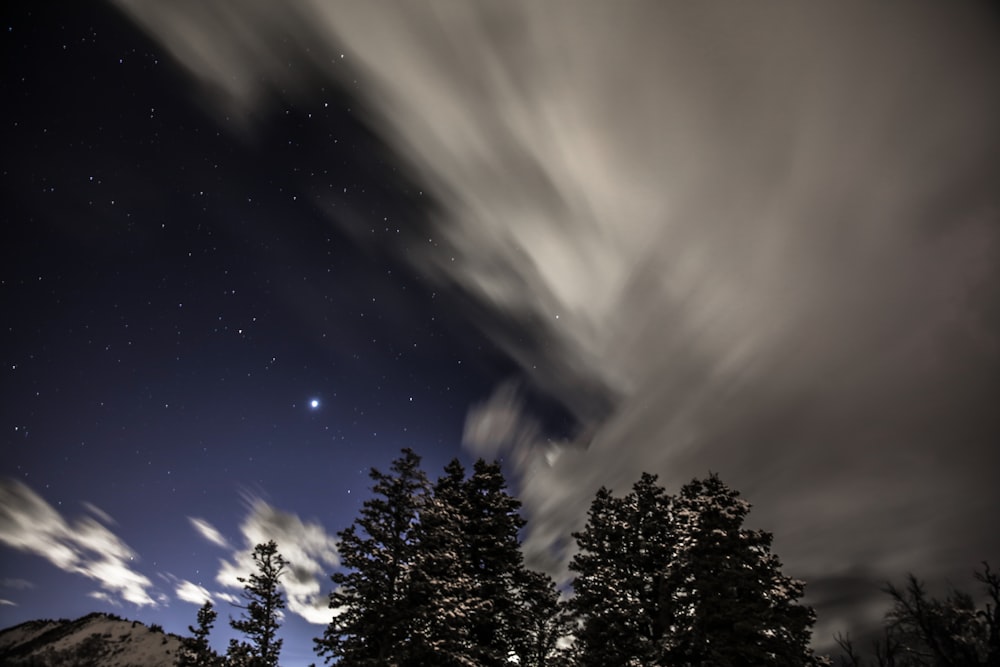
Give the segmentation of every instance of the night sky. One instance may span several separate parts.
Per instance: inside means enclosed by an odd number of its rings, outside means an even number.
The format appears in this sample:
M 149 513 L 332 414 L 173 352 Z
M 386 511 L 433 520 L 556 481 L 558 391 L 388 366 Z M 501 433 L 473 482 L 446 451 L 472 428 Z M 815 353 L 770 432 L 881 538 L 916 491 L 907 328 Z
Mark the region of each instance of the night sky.
M 433 478 L 450 458 L 501 457 L 529 521 L 524 537 L 528 562 L 564 581 L 572 540 L 599 485 L 624 493 L 643 471 L 655 472 L 671 492 L 693 476 L 716 472 L 754 503 L 751 526 L 771 531 L 787 572 L 807 580 L 821 647 L 834 632 L 878 621 L 881 583 L 911 570 L 932 581 L 965 584 L 980 560 L 1000 561 L 1000 535 L 991 527 L 1000 498 L 1000 79 L 1000 27 L 995 10 L 980 5 L 746 4 L 523 2 L 477 4 L 118 0 L 68 3 L 5 2 L 2 9 L 0 273 L 0 625 L 104 610 L 183 632 L 207 596 L 220 608 L 218 644 L 252 545 L 272 537 L 303 573 L 287 583 L 284 664 L 312 663 L 311 638 L 322 632 L 338 531 L 350 524 L 367 494 L 369 467 L 385 468 L 404 446 L 417 450 Z

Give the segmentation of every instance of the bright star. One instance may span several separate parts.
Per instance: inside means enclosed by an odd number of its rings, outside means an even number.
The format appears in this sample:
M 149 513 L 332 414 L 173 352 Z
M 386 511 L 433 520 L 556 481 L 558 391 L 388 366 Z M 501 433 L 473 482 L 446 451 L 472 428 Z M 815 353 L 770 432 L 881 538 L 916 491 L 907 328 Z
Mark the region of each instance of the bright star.
M 319 400 L 317 399 L 311 399 L 309 404 L 312 409 L 317 409 L 319 406 Z

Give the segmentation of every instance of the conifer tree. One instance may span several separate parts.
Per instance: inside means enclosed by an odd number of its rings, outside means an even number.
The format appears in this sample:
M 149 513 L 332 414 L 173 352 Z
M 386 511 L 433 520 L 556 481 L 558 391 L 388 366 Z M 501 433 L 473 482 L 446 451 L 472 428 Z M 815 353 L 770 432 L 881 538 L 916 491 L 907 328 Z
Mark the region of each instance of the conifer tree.
M 412 610 L 413 591 L 411 572 L 416 556 L 415 529 L 428 492 L 428 482 L 420 466 L 420 458 L 412 450 L 404 449 L 401 456 L 394 461 L 388 474 L 372 469 L 369 475 L 374 482 L 373 497 L 364 503 L 360 517 L 349 527 L 339 533 L 341 562 L 345 570 L 331 575 L 336 588 L 331 594 L 330 607 L 338 611 L 321 638 L 315 640 L 315 651 L 327 661 L 334 660 L 341 667 L 380 667 L 387 664 L 401 667 L 414 664 L 412 639 L 414 626 Z
M 514 648 L 517 664 L 523 667 L 558 667 L 568 664 L 568 655 L 559 642 L 571 633 L 572 620 L 568 614 L 552 579 L 544 574 L 526 569 L 520 574 L 517 589 L 517 608 L 520 612 L 517 621 Z
M 795 667 L 823 664 L 808 647 L 814 612 L 798 603 L 804 584 L 781 574 L 779 560 L 770 552 L 771 534 L 742 528 L 750 506 L 715 476 L 685 484 L 677 498 L 667 495 L 652 475 L 643 474 L 630 493 L 619 499 L 602 487 L 595 498 L 584 530 L 575 534 L 580 550 L 569 566 L 577 574 L 571 607 L 577 620 L 574 653 L 580 667 L 651 665 L 694 667 L 778 666 Z
M 231 619 L 230 624 L 233 629 L 244 634 L 250 641 L 244 642 L 231 641 L 228 654 L 230 664 L 253 667 L 277 667 L 282 641 L 276 635 L 280 622 L 280 610 L 285 607 L 285 602 L 279 589 L 280 577 L 284 574 L 287 562 L 277 550 L 277 544 L 273 540 L 256 545 L 252 556 L 256 571 L 250 574 L 248 578 L 237 578 L 245 587 L 241 595 L 246 604 L 238 606 L 245 611 L 239 619 Z
M 550 578 L 525 570 L 517 534 L 524 522 L 518 514 L 519 503 L 508 494 L 499 464 L 478 461 L 469 480 L 459 460 L 452 460 L 434 486 L 432 495 L 425 501 L 414 534 L 417 546 L 413 570 L 413 656 L 417 664 L 454 665 L 507 665 L 515 655 L 519 660 L 543 643 L 547 650 L 549 638 L 544 631 L 554 632 L 555 603 L 547 596 L 556 595 Z M 532 614 L 546 612 L 540 623 Z
M 751 506 L 714 474 L 703 480 L 694 480 L 683 487 L 674 504 L 672 550 L 664 569 L 664 586 L 669 595 L 667 624 L 670 629 L 664 644 L 665 664 L 700 666 L 750 665 L 792 667 L 822 664 L 808 647 L 814 614 L 811 609 L 798 603 L 803 593 L 804 583 L 781 574 L 779 559 L 770 552 L 772 537 L 769 533 L 742 527 Z
M 466 486 L 468 521 L 466 546 L 475 596 L 483 602 L 472 609 L 471 628 L 473 643 L 477 650 L 477 664 L 487 667 L 507 665 L 525 627 L 522 608 L 518 604 L 517 587 L 525 570 L 518 535 L 525 522 L 519 514 L 520 502 L 507 492 L 505 480 L 498 462 L 488 463 L 481 459 L 474 464 L 473 473 Z
M 213 608 L 212 601 L 206 601 L 197 614 L 197 627 L 187 626 L 193 636 L 182 639 L 182 646 L 176 663 L 178 667 L 219 667 L 222 663 L 221 659 L 210 646 L 208 638 L 217 617 L 217 613 Z
M 457 459 L 446 465 L 445 473 L 434 485 L 432 494 L 425 502 L 415 534 L 419 547 L 415 555 L 413 571 L 413 657 L 417 664 L 433 664 L 442 666 L 475 664 L 475 651 L 471 640 L 472 620 L 483 608 L 483 600 L 479 598 L 470 571 L 466 537 L 469 530 L 469 517 L 464 468 Z
M 671 541 L 670 499 L 652 474 L 644 474 L 624 498 L 615 498 L 607 488 L 601 488 L 596 495 L 584 530 L 574 534 L 580 550 L 571 563 L 569 568 L 577 574 L 573 585 L 575 593 L 570 605 L 578 625 L 575 635 L 574 652 L 580 666 L 655 664 L 667 626 L 662 570 L 667 561 Z

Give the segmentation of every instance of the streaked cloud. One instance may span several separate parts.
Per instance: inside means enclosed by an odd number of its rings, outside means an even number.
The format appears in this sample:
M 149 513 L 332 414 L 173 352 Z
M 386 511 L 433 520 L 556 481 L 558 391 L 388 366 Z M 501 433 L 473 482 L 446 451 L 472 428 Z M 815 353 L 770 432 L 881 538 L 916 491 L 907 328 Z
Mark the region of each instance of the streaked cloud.
M 69 522 L 40 496 L 22 482 L 9 480 L 0 480 L 0 542 L 16 549 L 43 557 L 62 570 L 81 575 L 97 581 L 101 588 L 94 596 L 112 603 L 129 602 L 138 606 L 157 606 L 151 581 L 133 568 L 137 556 L 124 541 L 92 517 L 85 516 Z
M 203 605 L 207 601 L 213 601 L 213 594 L 203 587 L 187 580 L 179 581 L 175 589 L 175 594 L 177 598 L 183 601 L 199 605 Z
M 253 549 L 258 544 L 273 540 L 277 543 L 279 552 L 290 564 L 281 582 L 287 601 L 288 611 L 300 616 L 310 623 L 328 624 L 333 615 L 328 606 L 328 593 L 323 590 L 330 574 L 339 564 L 336 540 L 317 522 L 306 522 L 296 515 L 275 508 L 259 498 L 247 498 L 249 513 L 240 528 L 245 542 L 242 548 L 234 552 L 229 560 L 221 560 L 216 580 L 222 586 L 232 589 L 243 589 L 236 577 L 245 577 L 255 570 L 252 558 Z
M 188 517 L 191 524 L 199 533 L 203 537 L 210 542 L 218 546 L 226 549 L 231 548 L 228 542 L 215 527 L 208 522 L 202 519 L 194 517 Z
M 103 591 L 92 591 L 86 594 L 87 596 L 94 599 L 119 608 L 121 605 L 120 601 L 114 597 Z
M 226 602 L 232 605 L 237 605 L 241 604 L 241 599 L 236 595 L 230 593 L 222 592 L 213 592 L 213 598 Z
M 643 470 L 658 473 L 669 488 L 714 469 L 755 503 L 754 522 L 776 533 L 776 548 L 795 575 L 839 578 L 861 563 L 874 578 L 915 569 L 929 576 L 965 576 L 968 553 L 996 554 L 1000 543 L 974 521 L 1000 503 L 993 471 L 1000 468 L 995 400 L 1000 369 L 1000 212 L 996 184 L 1000 175 L 1000 92 L 991 63 L 1000 60 L 994 20 L 976 3 L 913 2 L 905 10 L 873 3 L 724 3 L 602 2 L 397 3 L 246 0 L 237 13 L 226 3 L 117 0 L 119 6 L 157 37 L 224 113 L 238 119 L 267 116 L 260 107 L 289 96 L 308 97 L 298 72 L 323 72 L 361 96 L 368 119 L 435 201 L 434 244 L 405 249 L 423 271 L 469 296 L 486 315 L 481 324 L 521 367 L 520 382 L 566 406 L 580 421 L 580 436 L 552 443 L 527 405 L 507 386 L 469 413 L 467 446 L 512 461 L 529 524 L 526 547 L 533 562 L 564 573 L 568 532 L 580 525 L 597 486 L 625 490 Z
M 17 603 L 6 599 L 0 599 L 0 606 L 18 606 Z
M 117 523 L 112 517 L 100 508 L 89 502 L 83 502 L 82 505 L 86 510 L 92 514 L 102 522 L 107 525 L 116 525 Z

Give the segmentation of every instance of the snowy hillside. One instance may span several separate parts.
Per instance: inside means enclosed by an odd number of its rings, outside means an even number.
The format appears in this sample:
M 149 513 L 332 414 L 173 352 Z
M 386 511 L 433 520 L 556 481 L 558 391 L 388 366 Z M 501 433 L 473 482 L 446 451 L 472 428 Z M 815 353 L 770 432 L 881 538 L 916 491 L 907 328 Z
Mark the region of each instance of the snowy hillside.
M 0 631 L 0 663 L 13 666 L 20 665 L 44 666 L 73 665 L 81 667 L 170 667 L 174 664 L 180 644 L 180 638 L 146 626 L 136 621 L 129 621 L 101 613 L 93 613 L 73 621 L 31 621 Z

